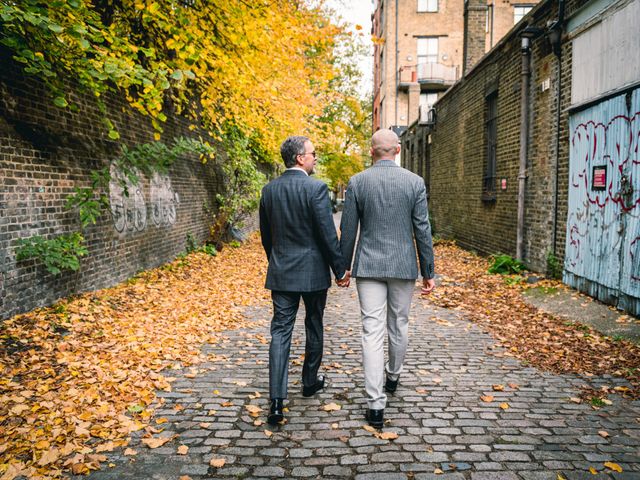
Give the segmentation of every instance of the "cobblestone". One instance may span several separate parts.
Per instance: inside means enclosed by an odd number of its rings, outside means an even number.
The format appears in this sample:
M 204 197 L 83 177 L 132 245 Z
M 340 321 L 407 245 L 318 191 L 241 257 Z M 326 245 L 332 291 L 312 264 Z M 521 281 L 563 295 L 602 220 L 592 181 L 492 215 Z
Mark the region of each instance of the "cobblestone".
M 90 480 L 138 479 L 175 480 L 185 474 L 193 480 L 233 478 L 343 478 L 365 480 L 556 480 L 559 475 L 569 480 L 640 479 L 640 402 L 614 397 L 614 403 L 595 412 L 589 405 L 572 403 L 568 400 L 579 395 L 581 385 L 618 385 L 611 377 L 583 377 L 542 372 L 505 356 L 492 338 L 455 312 L 433 308 L 416 295 L 411 315 L 409 350 L 397 393 L 388 399 L 384 432 L 397 432 L 397 440 L 384 440 L 363 429 L 366 406 L 361 358 L 359 309 L 355 289 L 330 289 L 325 317 L 325 352 L 321 369 L 330 385 L 310 399 L 299 394 L 304 340 L 303 310 L 302 306 L 292 345 L 287 421 L 284 425 L 273 427 L 265 423 L 268 410 L 268 345 L 259 340 L 269 337 L 270 307 L 247 309 L 246 314 L 255 320 L 255 328 L 225 332 L 218 343 L 204 346 L 203 353 L 217 359 L 198 366 L 200 373 L 194 378 L 183 377 L 188 371 L 171 370 L 173 392 L 157 392 L 165 403 L 155 414 L 168 418 L 163 435 L 175 434 L 179 437 L 154 451 L 141 444 L 142 432 L 134 434 L 128 447 L 139 451 L 133 460 L 117 450 L 106 454 L 113 467 L 91 473 Z M 620 464 L 624 471 L 618 474 L 604 467 L 605 460 Z M 257 418 L 251 417 L 245 407 L 252 404 L 263 409 Z M 224 458 L 225 465 L 217 469 L 208 465 L 211 458 Z M 501 392 L 492 392 L 493 384 L 519 385 Z M 321 409 L 330 402 L 340 405 L 342 409 L 330 413 Z M 177 455 L 177 447 L 182 444 L 191 446 L 187 455 Z M 494 402 L 484 403 L 479 396 L 493 394 Z M 505 400 L 512 407 L 504 412 L 498 405 Z M 602 429 L 610 433 L 607 439 L 597 434 Z M 588 467 L 594 467 L 599 473 L 592 476 Z M 176 405 L 184 407 L 177 416 Z M 221 407 L 228 400 L 233 406 Z

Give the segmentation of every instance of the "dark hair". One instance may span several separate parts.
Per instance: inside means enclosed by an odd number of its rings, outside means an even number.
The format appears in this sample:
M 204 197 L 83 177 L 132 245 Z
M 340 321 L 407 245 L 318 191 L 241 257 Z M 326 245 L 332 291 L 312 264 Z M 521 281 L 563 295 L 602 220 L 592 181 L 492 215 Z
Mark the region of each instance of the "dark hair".
M 296 156 L 305 153 L 305 143 L 310 139 L 305 136 L 290 136 L 281 144 L 280 152 L 286 168 L 290 168 L 296 165 Z

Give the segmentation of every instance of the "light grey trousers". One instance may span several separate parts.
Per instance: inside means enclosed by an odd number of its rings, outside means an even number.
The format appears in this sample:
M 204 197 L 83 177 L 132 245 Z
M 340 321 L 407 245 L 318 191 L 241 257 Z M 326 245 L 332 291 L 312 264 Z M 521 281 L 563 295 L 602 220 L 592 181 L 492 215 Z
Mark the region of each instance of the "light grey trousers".
M 373 409 L 385 409 L 387 398 L 383 387 L 385 370 L 387 376 L 392 380 L 397 380 L 402 370 L 408 342 L 408 319 L 412 296 L 415 286 L 415 280 L 357 278 L 356 283 L 360 304 L 363 331 L 362 338 L 363 362 L 368 408 Z M 388 335 L 388 363 L 384 362 L 384 341 L 385 331 Z

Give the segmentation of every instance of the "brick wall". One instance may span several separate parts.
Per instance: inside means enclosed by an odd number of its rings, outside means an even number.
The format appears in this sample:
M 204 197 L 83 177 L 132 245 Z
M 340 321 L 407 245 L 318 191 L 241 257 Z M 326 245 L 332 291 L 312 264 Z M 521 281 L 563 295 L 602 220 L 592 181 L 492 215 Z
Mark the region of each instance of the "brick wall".
M 521 62 L 520 39 L 516 31 L 512 31 L 436 103 L 437 121 L 435 129 L 415 124 L 403 135 L 403 159 L 405 167 L 423 175 L 428 184 L 430 209 L 436 234 L 456 239 L 461 246 L 485 254 L 501 252 L 515 255 L 520 134 Z M 565 227 L 567 213 L 568 177 L 568 120 L 566 109 L 570 102 L 571 42 L 563 43 L 560 99 L 560 122 L 557 199 L 554 194 L 556 179 L 556 125 L 558 85 L 558 61 L 543 35 L 533 41 L 531 55 L 530 106 L 530 121 L 525 210 L 525 261 L 534 270 L 545 271 L 547 254 L 554 251 L 554 227 L 555 223 L 555 253 L 561 260 L 564 255 Z M 483 181 L 487 159 L 487 143 L 485 125 L 487 114 L 486 95 L 498 91 L 496 190 L 494 201 L 483 200 Z M 529 20 L 543 29 L 548 21 L 556 19 L 557 5 L 553 2 L 546 2 L 536 8 Z M 420 156 L 415 145 L 423 138 L 429 146 Z M 568 2 L 568 11 L 586 2 L 577 0 Z M 504 179 L 507 188 L 501 188 Z
M 4 51 L 0 53 L 0 160 L 0 319 L 41 306 L 73 293 L 110 286 L 143 270 L 159 266 L 185 250 L 187 235 L 191 235 L 201 244 L 207 239 L 209 222 L 207 208 L 215 206 L 215 194 L 221 190 L 221 175 L 214 165 L 203 166 L 197 158 L 181 158 L 172 166 L 168 175 L 142 179 L 128 199 L 120 195 L 116 187 L 110 190 L 111 208 L 125 214 L 117 219 L 107 212 L 100 219 L 97 225 L 86 228 L 84 232 L 89 254 L 83 257 L 80 271 L 53 276 L 35 261 L 15 262 L 16 239 L 40 235 L 50 237 L 79 230 L 78 214 L 64 209 L 65 199 L 77 187 L 88 186 L 90 171 L 109 164 L 119 154 L 119 147 L 107 138 L 98 109 L 87 97 L 77 94 L 73 100 L 81 108 L 75 113 L 59 109 L 52 105 L 46 89 L 33 78 L 23 76 Z M 117 114 L 116 125 L 124 142 L 129 146 L 152 141 L 153 133 L 149 120 L 132 113 L 123 100 L 113 97 L 108 100 L 109 111 Z M 190 135 L 187 120 L 175 116 L 167 122 L 162 140 L 168 143 L 174 136 Z

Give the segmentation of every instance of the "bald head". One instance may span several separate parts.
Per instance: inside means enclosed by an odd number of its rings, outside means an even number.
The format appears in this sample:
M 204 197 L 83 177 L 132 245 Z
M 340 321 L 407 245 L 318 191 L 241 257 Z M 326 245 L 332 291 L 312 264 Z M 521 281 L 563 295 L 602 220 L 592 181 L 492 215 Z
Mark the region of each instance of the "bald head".
M 374 161 L 379 160 L 384 158 L 389 159 L 393 159 L 398 152 L 399 145 L 398 147 L 399 140 L 397 135 L 392 130 L 386 129 L 380 129 L 373 134 L 372 139 L 371 154 Z

